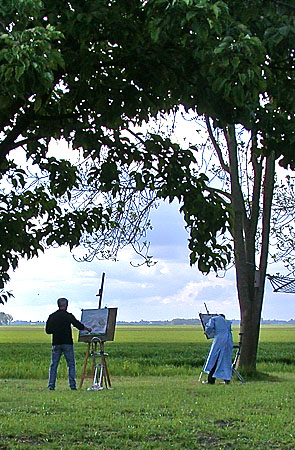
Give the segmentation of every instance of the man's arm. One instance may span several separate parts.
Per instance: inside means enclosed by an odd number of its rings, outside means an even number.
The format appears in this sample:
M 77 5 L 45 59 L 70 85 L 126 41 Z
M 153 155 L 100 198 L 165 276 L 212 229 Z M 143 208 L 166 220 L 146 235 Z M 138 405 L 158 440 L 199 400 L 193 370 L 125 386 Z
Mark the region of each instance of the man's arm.
M 46 324 L 45 329 L 46 334 L 52 334 L 53 332 L 53 326 L 51 318 L 51 315 L 50 315 L 47 320 Z
M 82 323 L 75 318 L 74 315 L 71 314 L 72 318 L 71 322 L 73 326 L 80 330 L 85 330 L 91 333 L 92 329 L 87 327 Z

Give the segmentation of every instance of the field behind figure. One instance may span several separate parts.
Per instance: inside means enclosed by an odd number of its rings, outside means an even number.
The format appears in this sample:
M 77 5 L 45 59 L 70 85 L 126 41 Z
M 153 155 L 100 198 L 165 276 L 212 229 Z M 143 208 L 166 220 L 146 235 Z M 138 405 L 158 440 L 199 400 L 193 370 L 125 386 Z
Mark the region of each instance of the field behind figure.
M 50 393 L 46 390 L 51 347 L 51 337 L 45 334 L 43 327 L 33 326 L 0 326 L 0 449 L 30 449 L 35 446 L 42 449 L 153 449 L 162 450 L 169 449 L 253 450 L 295 450 L 295 326 L 262 326 L 258 357 L 258 370 L 262 373 L 260 381 L 247 380 L 247 384 L 242 384 L 234 377 L 230 385 L 218 384 L 211 386 L 197 382 L 211 342 L 205 338 L 202 328 L 198 326 L 117 326 L 115 341 L 106 343 L 107 361 L 113 389 L 98 391 L 87 391 L 92 379 L 85 380 L 82 389 L 75 392 L 70 391 L 67 384 L 67 370 L 63 358 L 59 366 L 56 390 Z M 74 334 L 78 385 L 87 345 L 83 343 L 77 343 L 77 334 Z M 233 327 L 234 342 L 238 342 L 238 328 Z

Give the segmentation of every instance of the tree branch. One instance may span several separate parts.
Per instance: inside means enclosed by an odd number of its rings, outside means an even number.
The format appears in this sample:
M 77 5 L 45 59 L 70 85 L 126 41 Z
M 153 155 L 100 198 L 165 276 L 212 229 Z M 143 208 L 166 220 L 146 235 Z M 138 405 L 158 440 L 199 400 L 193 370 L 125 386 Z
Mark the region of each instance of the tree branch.
M 63 114 L 65 115 L 47 116 L 42 116 L 34 115 L 34 120 L 44 121 L 48 121 L 52 120 L 53 121 L 67 119 L 73 119 L 76 117 L 75 114 Z
M 213 145 L 218 157 L 220 164 L 222 168 L 225 172 L 230 173 L 230 171 L 229 167 L 225 162 L 220 148 L 213 134 L 212 128 L 210 122 L 210 120 L 208 116 L 205 116 L 206 123 L 208 132 Z
M 206 188 L 209 192 L 216 193 L 221 196 L 223 196 L 227 198 L 231 203 L 232 199 L 232 194 L 221 190 L 217 188 L 213 188 L 208 186 Z
M 245 226 L 248 221 L 243 196 L 239 179 L 239 173 L 237 153 L 237 143 L 236 139 L 235 128 L 233 125 L 229 125 L 224 129 L 225 137 L 227 142 L 231 171 L 230 171 L 233 214 L 233 228 L 234 226 L 233 234 L 236 238 L 234 241 L 236 257 L 240 264 L 245 265 L 247 261 L 245 243 L 245 234 L 244 236 Z
M 269 242 L 269 234 L 271 214 L 272 201 L 273 197 L 274 185 L 275 161 L 275 156 L 273 151 L 270 156 L 267 157 L 266 164 L 264 184 L 263 197 L 263 204 L 262 227 L 262 240 L 261 247 L 262 245 L 260 260 L 259 268 L 265 276 L 267 261 Z
M 40 139 L 44 138 L 44 136 L 33 136 L 33 137 L 21 140 L 22 141 L 17 141 L 13 144 L 10 144 L 12 145 L 8 147 L 7 155 L 11 150 L 13 150 L 17 148 L 25 145 L 29 143 L 29 142 L 36 141 Z
M 252 241 L 251 247 L 255 245 L 255 237 L 257 229 L 259 213 L 259 206 L 261 190 L 262 165 L 262 164 L 258 162 L 256 151 L 256 141 L 255 143 L 256 136 L 253 135 L 252 137 L 251 160 L 253 168 L 254 176 L 254 182 L 252 194 L 252 202 L 250 224 L 249 229 L 250 237 Z
M 6 157 L 13 148 L 15 148 L 16 140 L 22 133 L 25 129 L 26 131 L 31 119 L 31 118 L 29 114 L 26 115 L 22 115 L 17 122 L 14 128 L 6 137 L 0 146 L 0 162 L 4 162 Z
M 274 3 L 278 5 L 284 6 L 288 8 L 290 8 L 294 10 L 295 10 L 295 6 L 292 5 L 284 2 L 280 0 L 273 0 Z

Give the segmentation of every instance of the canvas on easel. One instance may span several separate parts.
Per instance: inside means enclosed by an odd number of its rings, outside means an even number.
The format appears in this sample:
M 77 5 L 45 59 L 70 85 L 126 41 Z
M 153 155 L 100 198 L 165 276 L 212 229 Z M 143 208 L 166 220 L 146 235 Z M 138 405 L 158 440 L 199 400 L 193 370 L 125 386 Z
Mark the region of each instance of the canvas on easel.
M 101 309 L 82 309 L 81 321 L 86 327 L 93 329 L 90 333 L 85 330 L 79 331 L 79 335 L 78 342 L 91 342 L 92 338 L 95 337 L 99 338 L 102 341 L 110 341 L 114 340 L 115 326 L 116 322 L 117 308 L 103 308 Z

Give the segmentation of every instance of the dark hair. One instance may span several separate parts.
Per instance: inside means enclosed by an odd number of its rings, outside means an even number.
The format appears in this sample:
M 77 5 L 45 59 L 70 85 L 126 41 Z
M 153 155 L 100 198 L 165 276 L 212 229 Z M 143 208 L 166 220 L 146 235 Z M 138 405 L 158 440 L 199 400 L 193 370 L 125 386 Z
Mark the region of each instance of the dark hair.
M 65 298 L 59 298 L 57 301 L 58 306 L 59 308 L 61 307 L 68 306 L 68 300 Z
M 225 315 L 223 314 L 218 314 L 221 316 L 225 319 Z

